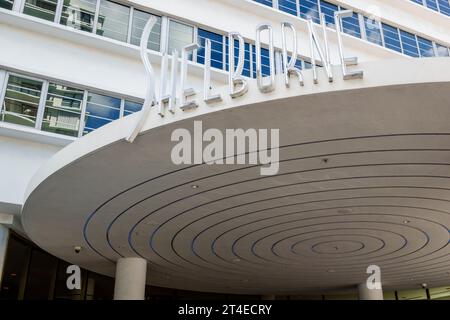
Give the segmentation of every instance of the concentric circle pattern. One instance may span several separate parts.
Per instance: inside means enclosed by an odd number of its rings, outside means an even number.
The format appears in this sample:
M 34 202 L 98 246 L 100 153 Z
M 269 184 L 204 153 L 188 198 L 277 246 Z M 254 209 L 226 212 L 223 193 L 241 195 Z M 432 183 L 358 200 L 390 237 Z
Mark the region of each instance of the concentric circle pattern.
M 198 164 L 175 166 L 170 161 L 170 134 L 175 127 L 192 128 L 192 119 L 150 130 L 138 138 L 135 144 L 119 141 L 77 160 L 49 178 L 29 197 L 25 211 L 25 224 L 38 243 L 49 250 L 91 269 L 112 274 L 115 260 L 121 257 L 141 256 L 149 262 L 149 284 L 195 290 L 240 293 L 292 293 L 347 289 L 365 281 L 367 267 L 374 264 L 381 268 L 383 286 L 387 289 L 415 288 L 420 284 L 441 285 L 450 283 L 450 132 L 448 124 L 450 99 L 428 101 L 437 88 L 429 89 L 429 96 L 414 95 L 419 89 L 413 86 L 320 96 L 310 96 L 291 101 L 278 101 L 276 113 L 270 102 L 231 112 L 216 112 L 200 118 L 205 128 L 249 127 L 264 128 L 280 128 L 279 171 L 277 175 L 261 176 L 259 165 L 218 165 Z M 47 235 L 41 231 L 50 229 L 42 222 L 32 219 L 34 210 L 38 211 L 52 229 Z M 85 251 L 74 257 L 70 247 L 82 242 Z M 49 214 L 55 207 L 64 210 L 59 214 Z M 406 97 L 411 96 L 406 105 L 397 101 Z M 449 92 L 449 85 L 442 85 L 439 90 Z M 426 101 L 433 112 L 423 111 Z M 50 240 L 62 238 L 64 243 L 56 244 Z M 339 106 L 346 114 L 335 114 Z M 49 196 L 56 201 L 39 201 Z M 63 180 L 65 190 L 58 188 Z M 252 118 L 256 108 L 259 116 Z M 396 113 L 391 110 L 398 105 Z
M 86 222 L 86 241 L 105 258 L 112 259 L 122 256 L 137 255 L 150 260 L 152 272 L 162 272 L 170 277 L 182 273 L 185 277 L 196 279 L 201 274 L 204 279 L 219 278 L 251 284 L 262 280 L 276 290 L 314 287 L 325 280 L 331 286 L 340 286 L 365 277 L 365 268 L 374 263 L 383 269 L 383 281 L 387 284 L 418 283 L 448 279 L 446 270 L 450 270 L 449 242 L 450 166 L 450 149 L 408 149 L 409 141 L 422 140 L 424 145 L 430 146 L 437 136 L 410 135 L 351 139 L 351 148 L 346 139 L 281 147 L 281 172 L 276 176 L 257 176 L 257 167 L 227 168 L 219 173 L 205 174 L 204 169 L 207 165 L 189 167 L 137 186 L 111 199 L 96 210 Z M 367 145 L 386 144 L 387 139 L 397 145 L 384 150 L 370 149 Z M 106 242 L 94 242 L 91 235 L 103 229 Z M 316 153 L 326 145 L 332 145 L 338 152 L 324 154 Z M 172 174 L 178 177 L 176 186 L 167 183 Z M 118 208 L 117 213 L 111 216 L 110 207 Z M 129 246 L 120 246 L 125 240 L 124 236 Z M 450 136 L 446 136 L 443 140 L 450 142 Z M 325 156 L 328 160 L 325 165 L 322 160 Z M 133 201 L 124 202 L 124 196 Z M 292 274 L 298 275 L 294 281 Z

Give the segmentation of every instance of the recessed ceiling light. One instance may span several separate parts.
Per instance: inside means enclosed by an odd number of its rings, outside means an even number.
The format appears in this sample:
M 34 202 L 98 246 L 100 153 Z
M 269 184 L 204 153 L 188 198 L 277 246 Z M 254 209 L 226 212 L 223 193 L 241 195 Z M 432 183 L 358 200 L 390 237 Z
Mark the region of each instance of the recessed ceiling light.
M 193 189 L 197 189 L 200 187 L 197 185 L 192 185 L 191 188 Z
M 408 224 L 412 221 L 408 220 L 404 220 L 403 222 L 404 224 Z

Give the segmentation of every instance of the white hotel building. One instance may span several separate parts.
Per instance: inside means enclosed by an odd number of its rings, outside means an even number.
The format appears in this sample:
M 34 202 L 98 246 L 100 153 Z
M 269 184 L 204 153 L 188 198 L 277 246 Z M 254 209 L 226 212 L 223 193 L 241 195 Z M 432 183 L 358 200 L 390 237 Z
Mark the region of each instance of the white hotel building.
M 450 5 L 448 0 L 130 0 L 0 0 L 0 299 L 112 299 L 134 299 L 217 297 L 284 299 L 348 299 L 359 298 L 412 299 L 449 299 L 450 293 Z M 205 128 L 274 128 L 280 130 L 279 173 L 272 176 L 261 176 L 257 165 L 174 165 L 171 160 L 171 134 L 177 127 L 192 130 L 194 120 L 200 120 Z M 196 110 L 176 110 L 161 117 L 153 106 L 138 138 L 132 143 L 125 140 L 139 119 L 146 92 L 145 70 L 140 57 L 139 45 L 144 26 L 151 16 L 158 17 L 148 42 L 148 56 L 155 72 L 157 96 L 159 91 L 162 55 L 198 42 L 199 48 L 189 55 L 187 83 L 195 90 Z M 248 93 L 233 99 L 228 93 L 228 33 L 239 32 L 245 40 L 243 75 L 248 84 Z M 307 18 L 312 20 L 320 41 L 323 36 L 319 22 L 324 15 L 334 82 L 329 82 L 323 68 L 317 68 L 318 82 L 314 83 Z M 304 73 L 304 87 L 292 76 L 289 88 L 284 85 L 281 23 L 290 22 L 296 30 L 298 67 Z M 273 53 L 266 38 L 262 37 L 261 72 L 266 78 L 275 73 L 276 89 L 266 94 L 257 89 L 256 27 L 265 22 L 273 27 Z M 346 57 L 358 57 L 358 64 L 347 68 L 364 72 L 363 78 L 343 80 L 334 12 L 352 9 L 354 15 L 341 19 L 342 43 Z M 212 42 L 211 67 L 212 90 L 223 98 L 212 104 L 203 101 L 206 38 Z M 70 263 L 81 266 L 81 290 L 66 289 L 66 269 Z M 380 266 L 382 289 L 368 290 L 365 285 L 368 265 Z M 315 53 L 318 66 L 325 64 Z

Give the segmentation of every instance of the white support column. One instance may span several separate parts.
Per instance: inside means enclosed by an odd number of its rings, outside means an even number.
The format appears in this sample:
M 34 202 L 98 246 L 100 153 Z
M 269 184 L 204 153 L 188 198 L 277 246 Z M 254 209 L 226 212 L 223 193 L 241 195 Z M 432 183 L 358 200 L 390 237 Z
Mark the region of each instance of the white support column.
M 147 268 L 147 260 L 140 258 L 121 258 L 117 261 L 116 270 L 115 283 L 114 296 L 114 300 L 145 300 L 145 295 L 146 276 Z
M 0 285 L 1 287 L 1 283 L 5 261 L 7 251 L 9 235 L 9 229 L 5 226 L 1 224 L 0 225 Z
M 358 285 L 358 294 L 359 300 L 384 300 L 382 288 L 378 289 L 369 289 L 366 283 L 361 283 L 363 284 Z

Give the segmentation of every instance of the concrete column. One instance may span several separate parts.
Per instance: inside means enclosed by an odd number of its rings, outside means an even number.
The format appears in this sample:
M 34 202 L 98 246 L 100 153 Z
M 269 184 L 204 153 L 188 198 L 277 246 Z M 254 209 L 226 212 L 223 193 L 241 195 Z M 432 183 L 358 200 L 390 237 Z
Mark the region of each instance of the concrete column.
M 3 225 L 1 223 L 0 226 L 0 287 L 3 276 L 3 272 L 6 256 L 8 244 L 9 234 L 9 229 Z
M 359 300 L 384 300 L 382 288 L 378 289 L 370 289 L 368 288 L 366 283 L 363 283 L 358 286 L 358 292 Z
M 114 296 L 114 300 L 144 300 L 145 298 L 146 275 L 147 269 L 147 260 L 140 258 L 121 258 L 117 261 L 116 270 L 115 283 Z
M 269 301 L 274 300 L 276 300 L 276 296 L 272 294 L 266 294 L 268 295 L 263 295 L 261 296 L 261 300 Z

